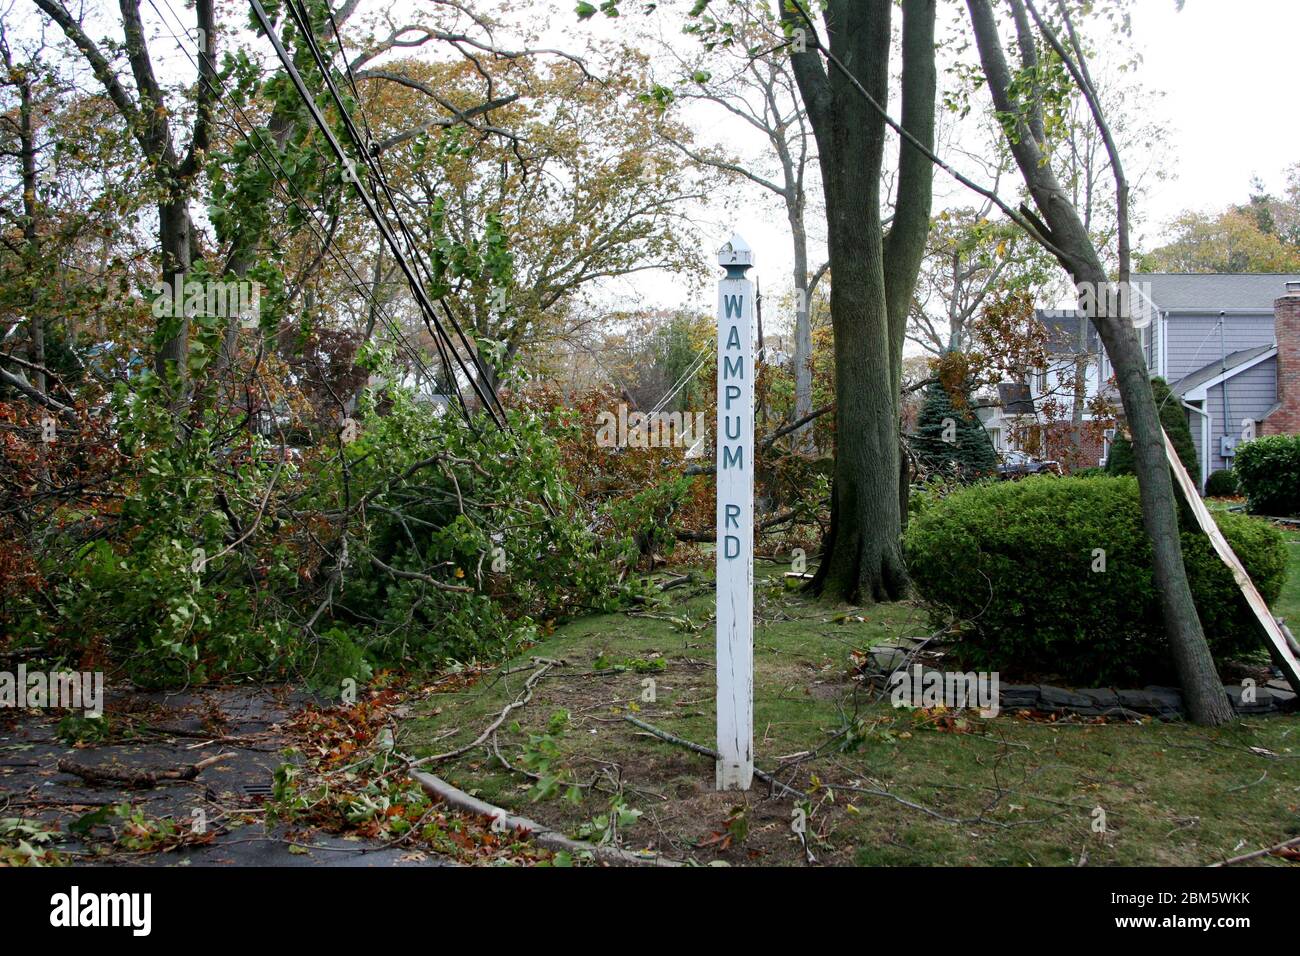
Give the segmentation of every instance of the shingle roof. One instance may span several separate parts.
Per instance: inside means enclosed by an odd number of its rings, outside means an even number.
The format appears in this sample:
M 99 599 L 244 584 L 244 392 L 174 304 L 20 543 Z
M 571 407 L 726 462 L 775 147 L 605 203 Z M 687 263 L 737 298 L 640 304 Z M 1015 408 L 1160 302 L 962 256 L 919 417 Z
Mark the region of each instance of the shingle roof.
M 1021 383 L 999 383 L 997 387 L 999 396 L 999 402 L 1005 415 L 1033 415 L 1035 410 L 1029 385 Z
M 1215 361 L 1185 376 L 1171 387 L 1175 393 L 1182 396 L 1209 381 L 1248 363 L 1253 360 L 1276 349 L 1275 345 L 1269 344 L 1230 353 L 1223 359 Z
M 1057 310 L 1037 309 L 1034 316 L 1047 328 L 1047 349 L 1054 354 L 1067 354 L 1072 355 L 1078 353 L 1078 325 L 1081 317 L 1077 310 Z M 1087 336 L 1087 353 L 1097 353 L 1100 348 L 1097 331 L 1089 324 Z
M 1274 301 L 1286 293 L 1286 281 L 1300 281 L 1300 274 L 1202 274 L 1134 273 L 1131 279 L 1136 283 L 1149 283 L 1149 293 L 1159 308 L 1166 311 L 1193 310 L 1244 310 L 1271 313 Z

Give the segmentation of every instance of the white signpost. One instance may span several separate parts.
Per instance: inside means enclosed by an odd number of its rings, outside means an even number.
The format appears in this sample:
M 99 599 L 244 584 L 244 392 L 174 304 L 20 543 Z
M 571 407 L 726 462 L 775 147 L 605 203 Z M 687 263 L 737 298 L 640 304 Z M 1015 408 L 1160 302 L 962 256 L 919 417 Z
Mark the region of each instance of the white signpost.
M 720 249 L 718 260 L 728 273 L 719 283 L 718 302 L 716 472 L 716 632 L 717 742 L 716 789 L 721 790 L 749 790 L 753 775 L 753 552 L 754 378 L 753 345 L 754 290 L 745 273 L 753 264 L 752 249 L 737 235 Z

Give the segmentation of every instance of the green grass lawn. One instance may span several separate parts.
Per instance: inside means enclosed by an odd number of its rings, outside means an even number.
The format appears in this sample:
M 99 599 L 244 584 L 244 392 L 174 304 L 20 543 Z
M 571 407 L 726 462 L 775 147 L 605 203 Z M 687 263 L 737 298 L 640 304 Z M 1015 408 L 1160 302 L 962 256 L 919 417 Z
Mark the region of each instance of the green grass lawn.
M 853 680 L 852 652 L 901 636 L 925 636 L 929 626 L 922 608 L 906 603 L 846 611 L 794 594 L 761 567 L 756 587 L 755 670 L 755 743 L 758 766 L 806 793 L 812 853 L 819 862 L 837 864 L 1144 865 L 1209 863 L 1300 835 L 1300 717 L 1253 718 L 1212 731 L 1179 723 L 1058 723 L 1005 712 L 992 719 L 893 708 Z M 402 728 L 401 747 L 413 753 L 440 753 L 472 740 L 522 688 L 531 656 L 564 660 L 537 684 L 534 699 L 507 719 L 496 739 L 508 769 L 484 748 L 433 769 L 484 799 L 574 833 L 606 811 L 615 792 L 642 816 L 620 834 L 624 846 L 656 848 L 679 859 L 747 865 L 803 864 L 807 853 L 790 826 L 800 800 L 774 796 L 758 780 L 749 794 L 714 792 L 712 761 L 642 732 L 622 718 L 630 713 L 681 738 L 714 746 L 713 593 L 681 587 L 642 613 L 592 616 L 567 624 L 498 673 L 461 690 L 436 695 Z M 1289 535 L 1294 572 L 1277 612 L 1300 615 L 1300 534 Z M 538 800 L 528 769 L 559 779 L 555 792 Z M 563 797 L 571 783 L 593 786 Z
M 1285 618 L 1293 633 L 1300 632 L 1300 530 L 1287 530 L 1284 534 L 1289 552 L 1289 575 L 1281 593 L 1273 608 L 1276 615 Z

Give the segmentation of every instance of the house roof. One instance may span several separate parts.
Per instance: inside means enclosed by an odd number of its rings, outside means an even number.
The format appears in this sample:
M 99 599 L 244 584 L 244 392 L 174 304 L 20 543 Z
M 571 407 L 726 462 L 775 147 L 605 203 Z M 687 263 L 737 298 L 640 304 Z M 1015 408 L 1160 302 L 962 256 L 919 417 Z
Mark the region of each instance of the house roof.
M 1047 347 L 1052 354 L 1076 354 L 1078 350 L 1078 330 L 1080 321 L 1088 321 L 1076 310 L 1059 310 L 1037 309 L 1034 316 L 1044 325 L 1047 331 Z M 1100 350 L 1099 339 L 1095 328 L 1088 324 L 1086 352 L 1095 353 Z
M 1209 382 L 1222 376 L 1231 377 L 1239 371 L 1243 371 L 1257 359 L 1276 351 L 1276 345 L 1269 344 L 1230 353 L 1223 359 L 1215 361 L 1187 375 L 1172 386 L 1172 390 L 1181 397 L 1186 395 Z
M 1133 282 L 1148 284 L 1151 297 L 1160 309 L 1166 311 L 1205 310 L 1226 310 L 1272 312 L 1274 301 L 1285 294 L 1287 281 L 1300 281 L 1300 274 L 1273 273 L 1261 274 L 1200 274 L 1134 273 L 1132 277 Z
M 1033 415 L 1035 410 L 1029 385 L 1021 383 L 1004 383 L 997 386 L 1000 405 L 1005 415 Z

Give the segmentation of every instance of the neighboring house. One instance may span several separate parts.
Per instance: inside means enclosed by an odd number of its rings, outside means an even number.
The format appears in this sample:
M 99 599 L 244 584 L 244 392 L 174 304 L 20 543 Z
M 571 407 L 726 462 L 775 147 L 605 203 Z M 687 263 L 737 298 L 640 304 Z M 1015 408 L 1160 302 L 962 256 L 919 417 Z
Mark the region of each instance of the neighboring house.
M 1201 485 L 1212 471 L 1230 467 L 1236 446 L 1244 434 L 1300 433 L 1300 274 L 1135 274 L 1135 316 L 1150 323 L 1139 331 L 1150 372 L 1165 378 L 1184 407 L 1198 455 Z M 1090 327 L 1084 354 L 1096 359 L 1097 372 L 1088 379 L 1089 399 L 1101 394 L 1119 407 L 1109 360 Z M 1056 368 L 1072 365 L 1072 354 L 1052 349 L 1053 367 L 1027 376 L 1034 393 L 1035 412 L 1041 420 L 1043 400 L 1056 386 Z M 1077 312 L 1041 312 L 1040 320 L 1060 325 L 1067 340 L 1072 329 L 1077 342 Z M 1007 416 L 1001 408 L 989 420 L 997 428 Z
M 1094 401 L 1105 381 L 1101 374 L 1102 349 L 1095 329 L 1074 310 L 1038 310 L 1035 317 L 1045 327 L 1046 367 L 1020 370 L 1019 381 L 998 383 L 996 395 L 977 396 L 977 408 L 996 450 L 1003 455 L 1012 451 L 1026 451 L 1061 461 L 1069 470 L 1098 465 L 1103 459 L 1104 430 L 1114 424 L 1112 414 L 1099 412 Z M 1079 428 L 1073 427 L 1073 409 L 1076 374 L 1081 363 L 1083 367 L 1085 403 Z

